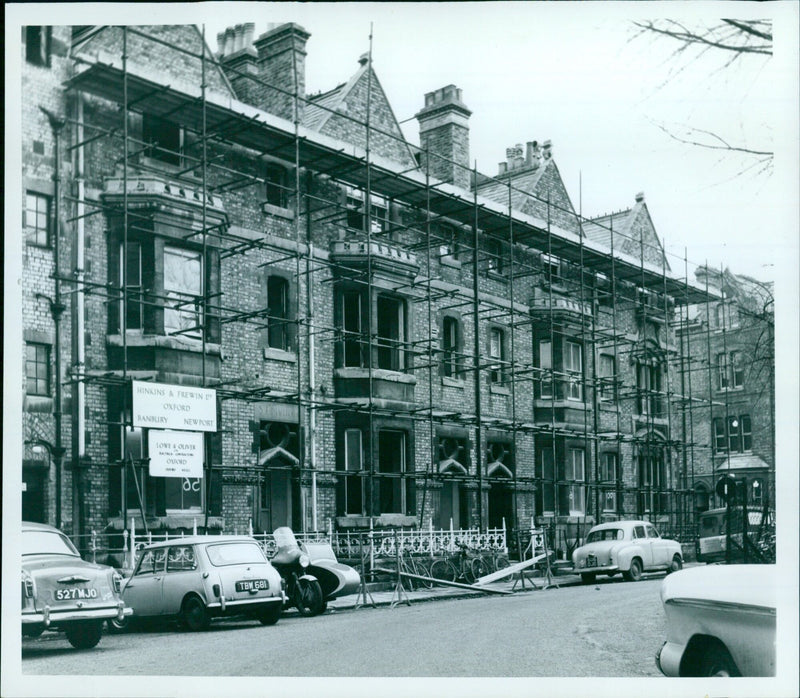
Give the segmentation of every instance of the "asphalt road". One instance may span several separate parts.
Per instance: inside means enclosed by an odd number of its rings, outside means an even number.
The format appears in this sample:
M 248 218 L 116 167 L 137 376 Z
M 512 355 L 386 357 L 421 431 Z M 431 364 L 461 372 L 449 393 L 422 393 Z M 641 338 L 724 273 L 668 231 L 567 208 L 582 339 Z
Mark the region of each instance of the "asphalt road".
M 510 596 L 443 600 L 404 606 L 342 610 L 309 619 L 286 613 L 276 626 L 265 627 L 248 620 L 217 621 L 208 632 L 188 633 L 166 625 L 121 635 L 105 634 L 96 649 L 80 652 L 72 649 L 62 634 L 46 633 L 36 640 L 22 639 L 22 674 L 51 675 L 293 676 L 370 677 L 384 676 L 407 677 L 493 677 L 560 676 L 635 677 L 660 676 L 653 659 L 664 638 L 664 618 L 658 593 L 663 574 L 636 583 L 602 579 L 598 584 L 520 593 Z

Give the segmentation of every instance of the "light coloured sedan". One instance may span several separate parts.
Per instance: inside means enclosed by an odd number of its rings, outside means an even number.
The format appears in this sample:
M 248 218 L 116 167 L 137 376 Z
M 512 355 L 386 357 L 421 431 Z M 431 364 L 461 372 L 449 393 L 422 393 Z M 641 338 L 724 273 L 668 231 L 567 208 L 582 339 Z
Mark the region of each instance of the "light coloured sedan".
M 71 541 L 60 531 L 48 525 L 30 522 L 22 522 L 21 610 L 22 634 L 27 637 L 37 637 L 47 630 L 64 631 L 70 644 L 77 649 L 89 649 L 95 647 L 101 639 L 104 622 L 110 620 L 120 623 L 132 612 L 119 598 L 121 577 L 113 568 L 84 561 Z
M 195 536 L 151 544 L 142 550 L 132 576 L 124 581 L 121 593 L 125 604 L 133 608 L 134 618 L 153 617 L 177 617 L 187 629 L 194 631 L 207 630 L 212 617 L 228 615 L 247 615 L 271 626 L 279 620 L 285 600 L 282 580 L 254 539 L 244 536 L 221 536 Z M 112 621 L 111 625 L 119 630 L 124 623 Z
M 660 671 L 668 676 L 681 677 L 716 676 L 740 676 L 755 677 L 776 676 L 776 595 L 773 565 L 710 565 L 690 568 L 668 577 L 662 582 L 661 597 L 666 617 L 667 639 L 656 655 L 656 663 Z
M 641 580 L 643 572 L 665 570 L 669 572 L 680 570 L 683 564 L 681 545 L 676 541 L 661 537 L 652 523 L 638 520 L 627 520 L 606 523 L 595 526 L 588 533 L 585 544 L 577 548 L 572 556 L 574 572 L 580 574 L 584 583 L 593 583 L 598 574 L 613 576 L 620 572 L 628 582 Z

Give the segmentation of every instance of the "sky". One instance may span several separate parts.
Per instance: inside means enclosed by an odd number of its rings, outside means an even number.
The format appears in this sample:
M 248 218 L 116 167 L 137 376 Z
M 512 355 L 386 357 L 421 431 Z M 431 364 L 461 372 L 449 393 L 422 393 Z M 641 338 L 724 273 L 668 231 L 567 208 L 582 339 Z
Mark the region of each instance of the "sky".
M 635 38 L 634 19 L 678 18 L 695 27 L 717 19 L 728 2 L 480 3 L 259 3 L 213 2 L 184 4 L 145 4 L 47 5 L 53 22 L 188 23 L 205 24 L 208 43 L 217 50 L 216 33 L 239 22 L 254 21 L 256 38 L 272 23 L 295 21 L 312 34 L 307 44 L 306 93 L 328 90 L 349 79 L 372 41 L 373 66 L 409 142 L 420 142 L 415 114 L 422 106 L 425 93 L 452 83 L 463 90 L 463 100 L 473 113 L 470 119 L 471 160 L 483 174 L 494 175 L 507 147 L 533 140 L 553 142 L 554 158 L 576 209 L 588 218 L 632 207 L 637 193 L 642 191 L 673 272 L 682 275 L 705 263 L 767 281 L 775 280 L 797 257 L 797 131 L 797 2 L 734 3 L 737 17 L 774 17 L 775 54 L 772 58 L 746 57 L 724 71 L 717 51 L 698 60 L 670 58 L 675 47 L 668 39 Z M 739 146 L 776 152 L 776 164 L 771 174 L 748 168 L 754 159 L 680 143 L 664 131 L 684 135 L 687 126 L 711 131 Z
M 776 46 L 774 58 L 749 57 L 722 71 L 722 60 L 714 51 L 699 60 L 672 60 L 674 43 L 635 36 L 634 19 L 678 16 L 698 26 L 719 16 L 719 8 L 703 4 L 641 3 L 555 3 L 259 4 L 258 11 L 228 3 L 204 13 L 207 39 L 215 50 L 217 32 L 237 22 L 256 21 L 256 37 L 272 22 L 296 21 L 311 33 L 306 62 L 307 93 L 327 90 L 346 80 L 356 71 L 358 57 L 372 46 L 373 65 L 409 141 L 420 142 L 415 114 L 422 106 L 425 93 L 451 83 L 463 89 L 463 100 L 473 113 L 470 119 L 471 158 L 482 173 L 494 175 L 507 147 L 533 140 L 552 140 L 555 160 L 575 207 L 587 218 L 633 206 L 636 193 L 643 191 L 657 231 L 668 251 L 670 268 L 682 275 L 703 262 L 771 282 L 788 256 L 797 255 L 796 180 L 787 182 L 781 161 L 770 174 L 753 169 L 754 158 L 685 145 L 669 135 L 683 136 L 687 126 L 714 132 L 732 144 L 758 150 L 775 150 L 782 161 L 787 147 L 796 148 L 796 75 L 792 59 L 796 46 L 796 14 L 780 11 L 775 21 Z M 739 3 L 737 16 L 763 16 L 765 8 Z

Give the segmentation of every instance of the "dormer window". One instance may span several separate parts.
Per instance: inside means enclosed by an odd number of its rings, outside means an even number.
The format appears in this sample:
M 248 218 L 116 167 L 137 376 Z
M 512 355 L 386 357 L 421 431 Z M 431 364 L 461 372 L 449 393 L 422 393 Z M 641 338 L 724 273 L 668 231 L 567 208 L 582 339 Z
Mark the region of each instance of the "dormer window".
M 364 203 L 365 193 L 359 189 L 348 188 L 346 198 L 347 218 L 346 216 L 347 227 L 352 229 L 366 232 L 365 221 L 365 207 Z M 370 218 L 370 233 L 377 234 L 386 231 L 388 227 L 388 202 L 382 197 L 373 195 L 371 199 Z
M 265 186 L 266 204 L 283 208 L 288 208 L 288 177 L 286 169 L 276 164 L 269 164 L 266 169 L 265 178 Z
M 49 67 L 51 63 L 51 27 L 41 26 L 27 26 L 25 29 L 25 42 L 26 60 L 29 64 L 45 67 Z
M 181 129 L 178 125 L 156 116 L 145 113 L 142 119 L 142 139 L 146 145 L 145 155 L 149 157 L 171 165 L 180 165 L 183 140 L 183 134 Z
M 501 241 L 494 239 L 486 239 L 484 244 L 485 252 L 487 259 L 487 271 L 500 275 L 504 273 L 505 267 L 504 250 Z
M 543 275 L 544 280 L 549 284 L 558 284 L 560 280 L 560 261 L 558 258 L 548 254 L 541 254 L 540 258 L 542 263 Z
M 441 258 L 448 258 L 453 261 L 457 260 L 458 250 L 458 239 L 456 229 L 451 226 L 447 225 L 440 228 L 440 234 L 442 242 L 440 245 L 439 254 Z

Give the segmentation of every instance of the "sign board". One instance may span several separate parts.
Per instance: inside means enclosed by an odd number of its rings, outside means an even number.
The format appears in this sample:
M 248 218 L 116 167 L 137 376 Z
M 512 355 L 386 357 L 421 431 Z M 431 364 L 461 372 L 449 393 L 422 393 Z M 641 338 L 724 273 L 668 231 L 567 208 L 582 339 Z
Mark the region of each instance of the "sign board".
M 195 432 L 164 431 L 151 429 L 148 433 L 148 451 L 150 460 L 149 471 L 151 476 L 164 477 L 203 478 L 203 453 L 204 437 L 202 433 Z
M 133 380 L 132 385 L 133 421 L 134 427 L 191 431 L 217 431 L 216 391 L 212 389 L 139 381 Z

